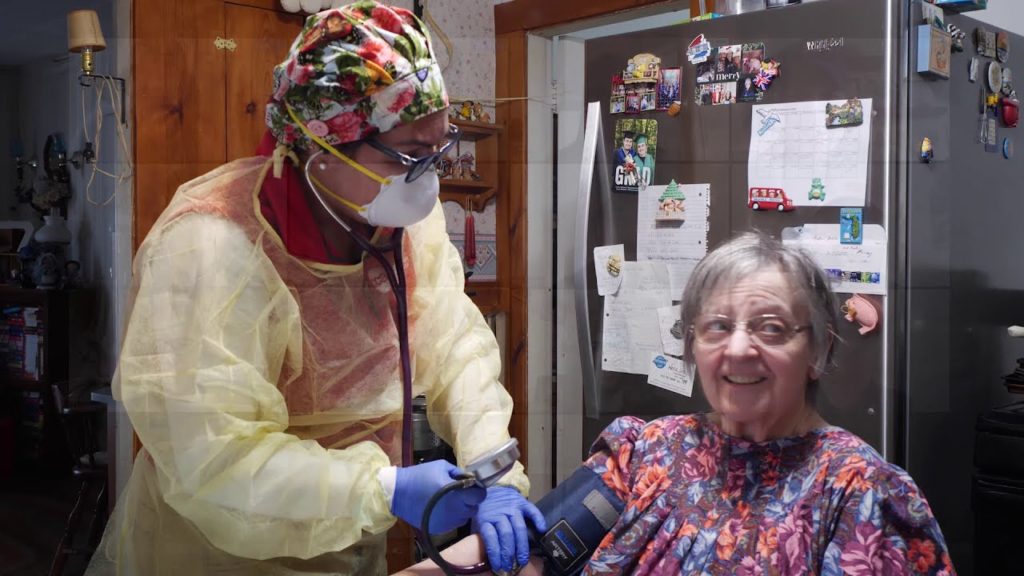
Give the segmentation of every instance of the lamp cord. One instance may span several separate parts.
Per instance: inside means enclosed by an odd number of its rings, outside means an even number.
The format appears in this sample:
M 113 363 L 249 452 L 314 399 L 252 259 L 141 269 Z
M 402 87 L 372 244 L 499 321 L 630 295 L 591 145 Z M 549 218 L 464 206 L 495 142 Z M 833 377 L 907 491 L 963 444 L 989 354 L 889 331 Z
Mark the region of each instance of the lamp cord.
M 133 163 L 126 133 L 121 118 L 125 111 L 119 109 L 116 102 L 120 99 L 120 90 L 112 79 L 106 76 L 96 76 L 102 81 L 94 87 L 98 88 L 95 104 L 95 143 L 92 170 L 86 185 L 86 200 L 91 204 L 98 206 L 105 206 L 113 200 L 117 193 L 117 188 L 103 201 L 99 202 L 92 198 L 91 189 L 97 173 L 117 180 L 115 186 L 131 178 L 133 171 Z M 98 166 L 101 150 L 101 140 L 103 120 L 102 99 L 105 90 L 109 95 L 112 109 L 115 119 L 122 151 L 125 159 L 126 168 L 117 174 L 105 171 Z M 82 108 L 83 132 L 86 142 L 90 141 L 86 119 L 85 88 L 83 85 L 81 102 Z

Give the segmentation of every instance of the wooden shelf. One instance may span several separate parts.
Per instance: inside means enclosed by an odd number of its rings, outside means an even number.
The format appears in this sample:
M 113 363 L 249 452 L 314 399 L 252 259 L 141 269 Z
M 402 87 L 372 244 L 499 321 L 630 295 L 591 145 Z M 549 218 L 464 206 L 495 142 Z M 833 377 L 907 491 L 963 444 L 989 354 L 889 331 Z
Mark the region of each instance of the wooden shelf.
M 496 183 L 485 180 L 473 180 L 453 178 L 441 178 L 440 183 L 442 189 L 447 187 L 461 191 L 472 192 L 482 192 L 496 187 Z
M 459 127 L 462 133 L 462 140 L 467 141 L 475 141 L 501 133 L 505 129 L 502 125 L 453 119 L 449 122 Z

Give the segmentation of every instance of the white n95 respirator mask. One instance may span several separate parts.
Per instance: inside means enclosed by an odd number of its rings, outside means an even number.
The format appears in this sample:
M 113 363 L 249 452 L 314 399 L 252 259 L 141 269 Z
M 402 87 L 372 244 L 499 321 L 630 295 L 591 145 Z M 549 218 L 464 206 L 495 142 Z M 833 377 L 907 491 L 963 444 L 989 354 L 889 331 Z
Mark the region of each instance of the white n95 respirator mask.
M 380 185 L 380 191 L 374 200 L 358 209 L 350 203 L 348 205 L 357 211 L 369 225 L 396 228 L 403 228 L 419 222 L 428 216 L 436 203 L 439 193 L 439 179 L 435 170 L 430 169 L 411 182 L 405 181 L 404 174 L 393 177 Z

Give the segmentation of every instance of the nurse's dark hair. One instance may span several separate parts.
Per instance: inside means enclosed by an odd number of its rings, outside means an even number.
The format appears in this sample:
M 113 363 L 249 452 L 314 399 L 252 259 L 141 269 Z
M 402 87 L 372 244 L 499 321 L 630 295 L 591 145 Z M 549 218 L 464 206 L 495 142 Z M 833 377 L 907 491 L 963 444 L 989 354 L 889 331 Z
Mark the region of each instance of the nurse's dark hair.
M 716 292 L 762 271 L 774 269 L 782 275 L 790 286 L 793 304 L 807 307 L 811 333 L 809 341 L 812 348 L 815 369 L 819 376 L 832 364 L 834 343 L 837 338 L 835 331 L 838 321 L 837 301 L 824 272 L 804 250 L 786 244 L 758 230 L 739 235 L 707 254 L 696 267 L 689 280 L 682 296 L 681 310 L 684 332 L 684 360 L 692 369 L 695 365 L 693 346 L 695 337 L 692 328 L 697 316 L 702 314 L 706 302 Z

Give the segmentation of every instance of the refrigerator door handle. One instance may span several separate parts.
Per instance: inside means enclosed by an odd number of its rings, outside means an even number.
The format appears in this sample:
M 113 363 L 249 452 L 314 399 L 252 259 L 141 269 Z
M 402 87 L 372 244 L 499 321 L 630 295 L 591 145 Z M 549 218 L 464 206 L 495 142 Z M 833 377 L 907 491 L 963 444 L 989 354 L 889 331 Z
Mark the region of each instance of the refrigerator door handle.
M 589 260 L 587 252 L 588 229 L 591 195 L 596 155 L 601 134 L 601 102 L 590 102 L 587 108 L 577 205 L 575 227 L 575 238 L 573 254 L 574 286 L 576 319 L 582 375 L 584 414 L 590 418 L 597 418 L 600 411 L 597 377 L 594 362 L 591 338 L 588 300 L 587 267 Z

